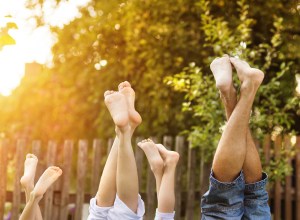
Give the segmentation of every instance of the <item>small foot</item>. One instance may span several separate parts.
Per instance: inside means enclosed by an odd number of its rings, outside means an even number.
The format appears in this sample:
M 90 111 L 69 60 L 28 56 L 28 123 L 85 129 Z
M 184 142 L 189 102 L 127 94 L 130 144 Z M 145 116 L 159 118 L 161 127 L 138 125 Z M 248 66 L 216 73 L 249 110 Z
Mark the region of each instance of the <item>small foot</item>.
M 26 157 L 26 159 L 24 165 L 24 174 L 20 181 L 22 186 L 27 190 L 32 191 L 34 187 L 34 177 L 35 179 L 36 168 L 38 163 L 38 159 L 35 155 L 31 154 L 28 154 Z
M 164 146 L 160 144 L 156 144 L 156 145 L 158 148 L 160 154 L 164 162 L 164 166 L 167 167 L 176 167 L 178 161 L 180 156 L 177 152 L 173 151 L 171 151 L 167 150 Z

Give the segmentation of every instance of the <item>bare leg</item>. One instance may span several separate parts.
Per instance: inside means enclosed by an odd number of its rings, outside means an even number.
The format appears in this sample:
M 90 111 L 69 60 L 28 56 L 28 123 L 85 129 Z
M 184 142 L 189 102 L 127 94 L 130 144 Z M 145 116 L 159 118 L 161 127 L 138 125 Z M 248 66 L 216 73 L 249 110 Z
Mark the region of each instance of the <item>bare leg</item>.
M 246 143 L 246 155 L 243 167 L 244 175 L 245 180 L 246 184 L 260 181 L 262 177 L 262 169 L 260 160 L 259 155 L 252 137 L 250 130 L 248 126 L 247 132 Z M 227 119 L 228 121 L 236 105 L 237 101 L 237 96 L 235 88 L 233 86 L 233 81 L 228 80 L 223 83 L 223 87 L 219 87 L 220 92 L 220 96 L 226 111 Z M 226 77 L 232 79 L 232 72 L 231 65 L 226 65 L 223 69 L 223 78 Z M 244 64 L 250 67 L 247 62 L 243 61 Z M 229 57 L 228 55 L 224 55 L 224 57 Z
M 157 194 L 157 198 L 159 198 L 159 195 L 160 189 L 163 173 L 163 169 L 164 163 L 162 158 L 156 145 L 152 140 L 148 139 L 147 140 L 143 140 L 143 141 L 138 143 L 138 145 L 145 153 L 150 165 L 151 169 L 154 174 L 156 181 Z
M 118 153 L 119 141 L 118 137 L 116 137 L 112 147 L 108 158 L 104 168 L 103 173 L 101 178 L 97 195 L 97 205 L 101 207 L 108 207 L 113 206 L 115 199 L 117 191 L 116 179 L 117 171 L 117 163 Z M 129 118 L 129 123 L 132 129 L 131 136 L 136 127 L 140 124 L 142 120 L 139 114 L 135 111 L 134 106 L 135 95 L 134 91 L 131 86 L 128 82 L 124 82 L 119 85 L 119 89 L 120 93 L 124 95 L 127 105 L 128 112 Z M 107 91 L 104 95 L 105 97 L 115 93 L 112 91 Z M 108 106 L 112 102 L 106 102 Z M 113 102 L 117 100 L 112 100 Z
M 30 193 L 33 191 L 34 187 L 34 181 L 38 160 L 36 156 L 32 154 L 28 154 L 26 157 L 26 160 L 24 166 L 25 167 L 24 174 L 20 181 L 21 183 L 21 184 L 25 190 L 26 200 L 26 204 L 29 202 L 30 198 Z M 42 220 L 42 215 L 39 207 L 38 204 L 36 209 L 35 216 L 35 220 Z
M 163 145 L 159 144 L 157 144 L 158 149 L 163 159 L 164 163 L 164 172 L 162 178 L 159 195 L 158 200 L 158 211 L 161 213 L 172 213 L 174 212 L 175 204 L 175 191 L 174 193 L 175 188 L 174 184 L 175 180 L 175 171 L 177 163 L 179 159 L 179 154 L 176 152 L 172 151 L 168 151 Z
M 44 173 L 41 177 L 31 193 L 30 192 L 30 197 L 20 218 L 20 220 L 35 220 L 36 218 L 36 214 L 38 206 L 39 201 L 42 199 L 43 195 L 51 184 L 57 180 L 57 179 L 62 173 L 61 169 L 57 167 L 49 167 Z
M 231 58 L 231 61 L 237 70 L 239 78 L 242 84 L 240 98 L 229 120 L 226 128 L 219 143 L 213 163 L 213 169 L 215 177 L 220 181 L 225 182 L 231 182 L 238 176 L 243 166 L 245 159 L 247 150 L 246 145 L 246 140 L 248 127 L 248 123 L 253 102 L 256 92 L 263 79 L 263 73 L 259 70 L 251 68 L 238 59 Z M 212 70 L 216 79 L 218 89 L 218 77 L 219 79 L 221 74 L 223 78 L 224 66 L 228 65 L 229 57 L 222 57 L 224 58 L 215 59 L 211 65 Z M 233 88 L 229 86 L 229 90 Z M 219 72 L 219 75 L 214 73 Z M 229 97 L 223 97 L 226 99 Z

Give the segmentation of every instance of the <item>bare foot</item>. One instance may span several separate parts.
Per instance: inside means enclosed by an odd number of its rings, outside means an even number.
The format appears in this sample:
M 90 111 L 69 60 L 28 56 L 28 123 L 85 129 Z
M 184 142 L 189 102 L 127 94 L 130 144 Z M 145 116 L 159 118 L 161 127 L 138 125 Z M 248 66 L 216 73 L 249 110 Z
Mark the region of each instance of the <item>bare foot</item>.
M 138 145 L 145 153 L 150 165 L 151 169 L 155 175 L 162 175 L 163 173 L 163 167 L 164 163 L 162 158 L 156 145 L 152 140 L 148 139 L 147 140 L 143 140 L 143 141 L 138 143 Z
M 106 91 L 104 95 L 105 97 L 105 103 L 113 119 L 116 126 L 117 126 L 122 132 L 124 128 L 127 128 L 129 121 L 128 110 L 126 100 L 124 95 L 119 92 L 110 91 Z
M 62 170 L 58 167 L 51 166 L 53 167 L 49 167 L 43 174 L 38 181 L 32 193 L 34 194 L 35 198 L 42 196 L 46 191 L 58 178 L 58 177 L 62 175 Z
M 260 70 L 259 69 L 251 68 L 249 64 L 248 63 L 237 58 L 230 58 L 231 63 L 233 64 L 237 72 L 239 79 L 241 82 L 242 83 L 241 88 L 241 92 L 245 89 L 250 90 L 248 89 L 252 90 L 247 92 L 249 92 L 254 91 L 252 92 L 256 92 L 258 88 L 262 82 L 264 77 L 264 73 Z
M 34 181 L 38 159 L 35 155 L 31 154 L 28 154 L 26 157 L 26 159 L 24 165 L 24 174 L 20 181 L 22 186 L 23 186 L 25 190 L 29 190 L 30 192 L 33 190 L 34 186 Z
M 165 168 L 172 167 L 176 167 L 180 155 L 176 152 L 175 151 L 171 151 L 167 150 L 164 146 L 160 144 L 156 144 L 156 145 L 158 148 L 160 154 L 164 162 L 164 166 Z
M 134 105 L 135 99 L 135 93 L 131 86 L 129 82 L 125 81 L 125 82 L 120 83 L 118 87 L 120 93 L 121 93 L 125 96 L 128 110 L 129 120 L 130 125 L 134 130 L 142 121 L 142 119 L 140 115 L 135 109 Z
M 226 99 L 227 102 L 232 101 L 231 99 L 236 92 L 235 88 L 233 87 L 232 68 L 229 57 L 226 53 L 222 58 L 217 58 L 211 63 L 210 67 L 213 73 L 215 79 L 217 88 L 220 90 L 221 96 L 222 97 Z M 235 100 L 236 102 L 236 97 Z

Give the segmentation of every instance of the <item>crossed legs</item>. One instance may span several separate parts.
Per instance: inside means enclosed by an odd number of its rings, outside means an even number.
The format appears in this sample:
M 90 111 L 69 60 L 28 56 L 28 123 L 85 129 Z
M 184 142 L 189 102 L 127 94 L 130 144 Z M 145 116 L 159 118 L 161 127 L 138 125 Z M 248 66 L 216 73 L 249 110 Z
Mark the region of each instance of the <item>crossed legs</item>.
M 117 135 L 114 142 L 110 153 L 104 168 L 100 182 L 96 202 L 98 207 L 109 207 L 113 206 L 117 195 L 133 212 L 137 213 L 138 199 L 138 183 L 137 170 L 131 143 L 131 137 L 135 129 L 142 121 L 140 115 L 136 112 L 134 107 L 135 95 L 134 91 L 128 82 L 124 82 L 119 85 L 119 92 L 108 91 L 104 94 L 105 98 L 105 102 L 108 108 L 116 126 L 116 131 Z
M 24 175 L 21 179 L 21 185 L 25 188 L 26 198 L 26 205 L 24 210 L 19 220 L 42 220 L 42 215 L 38 203 L 42 199 L 43 195 L 52 183 L 56 181 L 57 179 L 62 173 L 61 169 L 57 167 L 49 167 L 43 174 L 40 178 L 35 187 L 34 186 L 34 179 L 38 160 L 34 154 L 28 154 L 26 158 L 25 165 L 25 170 Z
M 172 151 L 168 151 L 164 146 L 160 144 L 155 144 L 152 140 L 148 139 L 137 144 L 145 153 L 150 165 L 151 169 L 155 175 L 156 181 L 157 191 L 158 205 L 157 220 L 164 215 L 170 215 L 174 216 L 175 199 L 174 186 L 175 171 L 177 163 L 179 158 L 179 153 Z
M 220 141 L 217 149 L 213 163 L 213 169 L 215 177 L 220 181 L 225 182 L 231 182 L 237 177 L 243 168 L 246 183 L 253 183 L 261 180 L 262 174 L 260 159 L 248 126 L 253 101 L 257 90 L 264 77 L 263 73 L 259 70 L 251 68 L 246 62 L 233 58 L 229 59 L 228 55 L 224 55 L 224 58 L 218 58 L 211 63 L 211 68 L 214 74 L 217 86 L 220 91 L 222 101 L 225 107 L 228 123 Z M 237 101 L 236 92 L 233 86 L 231 62 L 235 66 L 240 80 L 242 84 L 241 89 L 241 93 L 238 103 Z

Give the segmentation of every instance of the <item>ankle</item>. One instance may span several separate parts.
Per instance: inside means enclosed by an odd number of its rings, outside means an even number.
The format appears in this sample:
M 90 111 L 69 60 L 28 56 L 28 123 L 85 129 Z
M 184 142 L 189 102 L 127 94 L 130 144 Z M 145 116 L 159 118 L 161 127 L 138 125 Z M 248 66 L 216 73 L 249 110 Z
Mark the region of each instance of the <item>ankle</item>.
M 29 200 L 33 202 L 34 201 L 35 201 L 39 202 L 43 197 L 43 195 L 37 195 L 34 190 L 30 193 L 30 199 Z

